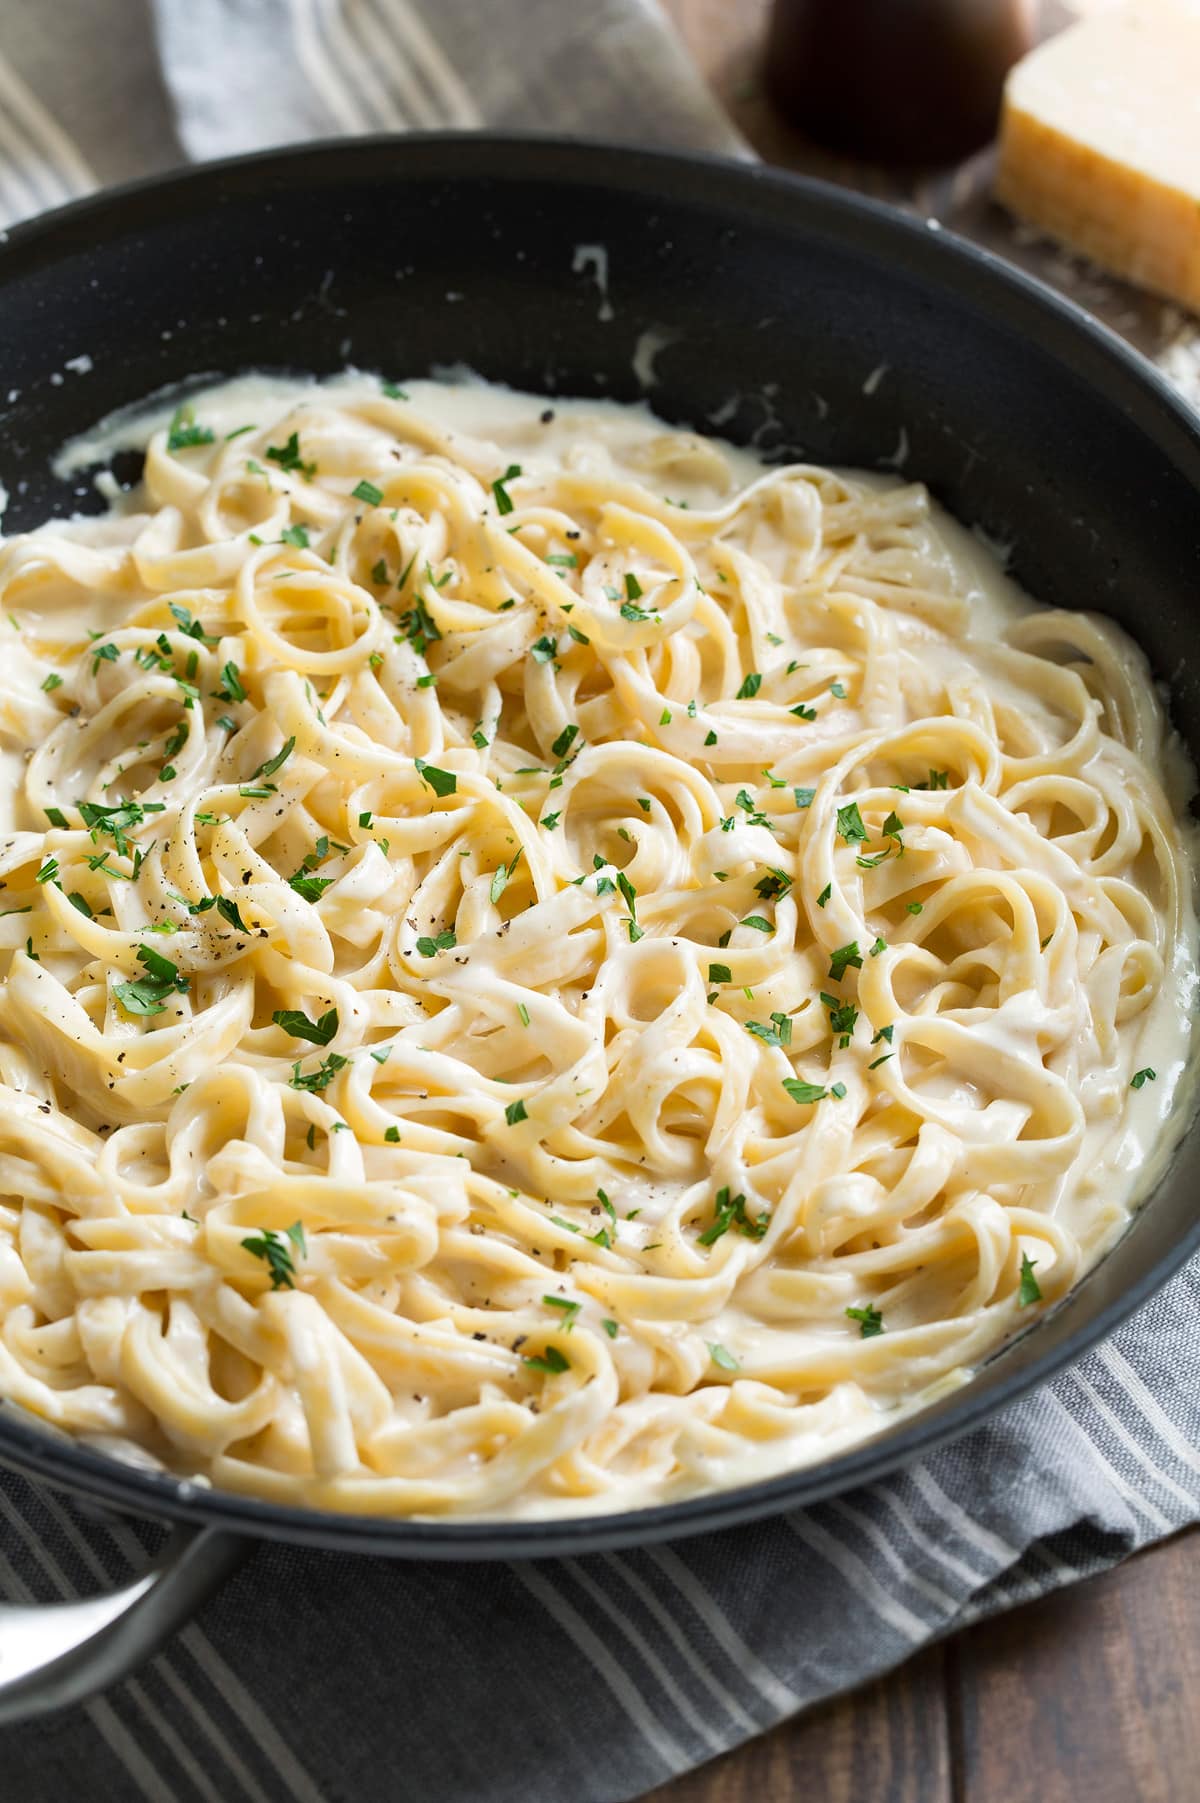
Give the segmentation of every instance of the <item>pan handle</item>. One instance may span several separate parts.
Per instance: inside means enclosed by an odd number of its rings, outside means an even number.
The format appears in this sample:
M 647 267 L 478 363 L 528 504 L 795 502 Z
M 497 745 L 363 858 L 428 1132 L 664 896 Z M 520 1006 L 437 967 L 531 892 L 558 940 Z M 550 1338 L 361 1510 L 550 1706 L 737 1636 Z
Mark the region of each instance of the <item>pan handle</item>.
M 123 1586 L 96 1597 L 37 1605 L 0 1603 L 0 1726 L 81 1702 L 112 1685 L 147 1659 L 245 1559 L 253 1542 L 212 1527 L 175 1526 L 154 1563 Z

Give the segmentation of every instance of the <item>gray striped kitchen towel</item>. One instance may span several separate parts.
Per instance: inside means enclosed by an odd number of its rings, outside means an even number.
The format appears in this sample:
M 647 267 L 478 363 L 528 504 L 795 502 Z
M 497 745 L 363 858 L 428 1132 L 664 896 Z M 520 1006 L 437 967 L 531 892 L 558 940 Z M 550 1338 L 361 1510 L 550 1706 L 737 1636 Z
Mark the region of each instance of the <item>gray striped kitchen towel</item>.
M 36 1803 L 77 1795 L 96 1803 L 546 1803 L 619 1803 L 769 1727 L 792 1712 L 889 1670 L 935 1636 L 1094 1572 L 1200 1516 L 1200 1264 L 1194 1265 L 1079 1365 L 981 1430 L 890 1480 L 806 1512 L 675 1547 L 528 1566 L 423 1568 L 265 1546 L 158 1658 L 100 1700 L 0 1737 L 0 1797 Z M 740 144 L 647 0 L 223 0 L 81 0 L 4 0 L 0 16 L 0 213 L 17 219 L 106 182 L 201 157 L 335 132 L 446 125 L 531 127 L 739 152 Z M 0 1595 L 23 1600 L 75 1596 L 115 1582 L 144 1560 L 156 1530 L 99 1519 L 15 1476 L 0 1477 Z

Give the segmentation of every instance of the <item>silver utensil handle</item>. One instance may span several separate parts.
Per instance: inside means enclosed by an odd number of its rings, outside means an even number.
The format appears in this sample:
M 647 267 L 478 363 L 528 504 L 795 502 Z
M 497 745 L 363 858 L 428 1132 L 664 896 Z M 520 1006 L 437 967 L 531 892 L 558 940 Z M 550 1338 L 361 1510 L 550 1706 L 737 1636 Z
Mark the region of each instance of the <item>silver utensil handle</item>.
M 0 1726 L 83 1701 L 118 1681 L 152 1654 L 242 1562 L 252 1542 L 211 1527 L 175 1526 L 153 1565 L 116 1590 L 91 1598 L 32 1605 L 0 1602 Z

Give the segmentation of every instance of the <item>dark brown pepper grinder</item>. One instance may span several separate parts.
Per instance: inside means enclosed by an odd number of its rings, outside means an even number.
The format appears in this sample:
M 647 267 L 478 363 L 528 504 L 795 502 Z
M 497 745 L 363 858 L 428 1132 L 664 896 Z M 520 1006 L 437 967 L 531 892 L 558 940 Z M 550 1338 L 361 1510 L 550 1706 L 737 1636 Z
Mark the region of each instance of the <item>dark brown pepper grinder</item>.
M 1035 0 L 775 0 L 766 47 L 766 84 L 772 99 L 785 116 L 815 140 L 841 152 L 878 161 L 930 164 L 958 161 L 994 136 L 1005 74 L 1033 43 Z

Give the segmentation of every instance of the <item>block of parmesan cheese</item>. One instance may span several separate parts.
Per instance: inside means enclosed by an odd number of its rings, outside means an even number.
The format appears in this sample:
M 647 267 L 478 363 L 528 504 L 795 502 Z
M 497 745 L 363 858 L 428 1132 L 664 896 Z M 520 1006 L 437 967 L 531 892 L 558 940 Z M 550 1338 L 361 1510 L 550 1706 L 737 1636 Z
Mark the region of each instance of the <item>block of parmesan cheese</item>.
M 1005 89 L 996 188 L 997 197 L 1015 213 L 1132 281 L 1200 310 L 1200 5 L 1183 0 L 1135 0 L 1134 4 L 1087 19 L 1041 45 L 1012 69 Z

